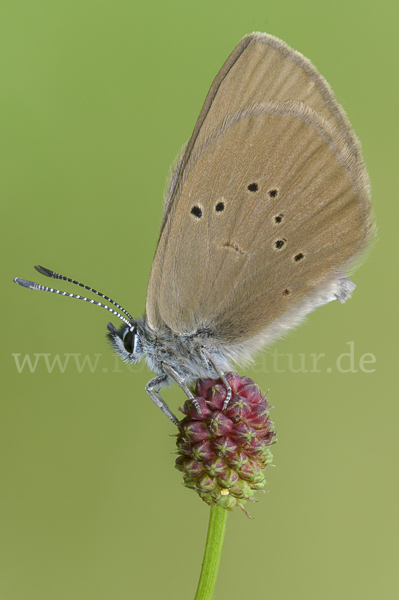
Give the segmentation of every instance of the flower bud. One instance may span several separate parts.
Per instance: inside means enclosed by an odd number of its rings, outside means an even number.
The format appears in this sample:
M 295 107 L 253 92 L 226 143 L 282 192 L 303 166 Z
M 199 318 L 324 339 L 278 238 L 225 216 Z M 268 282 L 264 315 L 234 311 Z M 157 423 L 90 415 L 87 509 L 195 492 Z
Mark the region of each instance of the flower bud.
M 182 410 L 185 416 L 180 422 L 177 440 L 178 456 L 175 467 L 183 473 L 183 481 L 185 486 L 196 490 L 200 497 L 210 505 L 218 505 L 228 509 L 239 506 L 254 495 L 255 491 L 263 488 L 266 482 L 263 470 L 272 462 L 270 446 L 275 440 L 274 426 L 269 415 L 269 408 L 266 398 L 262 395 L 258 386 L 248 377 L 240 377 L 234 373 L 227 373 L 226 377 L 232 390 L 232 396 L 226 410 L 222 409 L 228 392 L 221 380 L 200 380 L 196 382 L 195 395 L 201 409 L 199 414 L 188 400 Z

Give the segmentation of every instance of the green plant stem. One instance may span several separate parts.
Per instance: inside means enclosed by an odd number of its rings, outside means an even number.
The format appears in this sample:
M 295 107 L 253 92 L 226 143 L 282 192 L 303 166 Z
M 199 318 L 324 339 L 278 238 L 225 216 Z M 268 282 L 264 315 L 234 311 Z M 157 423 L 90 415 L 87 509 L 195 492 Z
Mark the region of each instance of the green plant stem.
M 228 511 L 220 506 L 212 506 L 210 510 L 210 516 L 206 543 L 204 557 L 200 576 L 196 594 L 195 600 L 211 600 L 216 582 L 222 550 L 226 527 Z

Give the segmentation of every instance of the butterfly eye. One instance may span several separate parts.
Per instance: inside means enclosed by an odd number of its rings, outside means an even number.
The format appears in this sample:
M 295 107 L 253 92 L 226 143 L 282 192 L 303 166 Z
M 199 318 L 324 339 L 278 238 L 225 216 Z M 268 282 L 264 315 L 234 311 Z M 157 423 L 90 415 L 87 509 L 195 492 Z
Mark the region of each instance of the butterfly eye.
M 133 352 L 135 331 L 128 331 L 124 337 L 123 340 L 124 347 L 126 351 L 130 354 L 134 353 Z

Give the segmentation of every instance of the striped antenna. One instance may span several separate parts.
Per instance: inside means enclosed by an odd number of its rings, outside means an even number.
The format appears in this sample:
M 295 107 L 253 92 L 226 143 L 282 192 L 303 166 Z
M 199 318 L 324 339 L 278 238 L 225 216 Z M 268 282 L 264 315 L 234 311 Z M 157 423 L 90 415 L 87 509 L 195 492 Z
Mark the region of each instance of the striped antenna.
M 125 314 L 126 314 L 130 321 L 133 321 L 133 317 L 121 306 L 109 297 L 98 291 L 88 286 L 68 277 L 59 274 L 53 271 L 43 267 L 39 265 L 35 265 L 35 269 L 40 273 L 46 276 L 51 278 L 63 280 L 79 286 L 90 291 L 108 301 L 115 306 Z
M 54 272 L 36 264 L 35 269 L 40 273 L 51 278 L 64 280 L 84 288 L 94 293 L 108 301 L 118 308 L 130 318 L 128 319 L 115 310 L 102 303 L 80 295 L 70 293 L 44 286 L 34 282 L 19 278 L 14 278 L 14 282 L 23 287 L 39 291 L 46 291 L 81 300 L 91 303 L 106 309 L 121 320 L 131 328 L 133 319 L 133 318 L 126 310 L 109 297 L 96 290 L 77 281 Z

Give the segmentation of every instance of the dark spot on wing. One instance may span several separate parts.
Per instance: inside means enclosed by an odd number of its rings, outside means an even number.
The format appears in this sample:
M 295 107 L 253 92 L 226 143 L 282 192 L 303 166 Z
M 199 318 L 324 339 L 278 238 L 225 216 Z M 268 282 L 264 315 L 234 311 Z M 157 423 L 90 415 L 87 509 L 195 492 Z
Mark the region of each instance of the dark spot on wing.
M 202 211 L 200 207 L 198 206 L 193 206 L 191 210 L 191 215 L 192 213 L 195 217 L 200 218 L 202 215 Z

